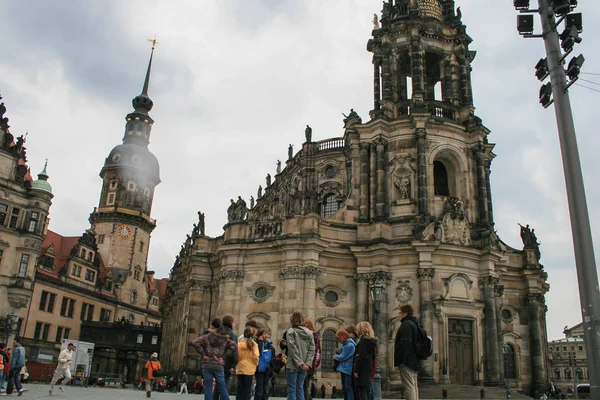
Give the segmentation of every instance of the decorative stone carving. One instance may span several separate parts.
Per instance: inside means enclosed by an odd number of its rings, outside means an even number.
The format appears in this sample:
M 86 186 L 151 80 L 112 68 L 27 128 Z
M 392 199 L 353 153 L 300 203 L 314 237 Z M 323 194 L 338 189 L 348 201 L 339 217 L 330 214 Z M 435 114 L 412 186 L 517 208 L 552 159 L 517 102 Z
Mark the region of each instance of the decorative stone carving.
M 504 289 L 505 289 L 504 285 L 495 285 L 494 288 L 494 293 L 495 297 L 502 297 L 504 294 Z
M 487 276 L 479 279 L 479 284 L 480 288 L 490 287 L 494 287 L 499 284 L 499 278 L 492 276 Z
M 360 116 L 353 110 L 355 109 L 351 109 L 349 115 L 346 115 L 342 113 L 344 116 L 343 123 L 344 121 L 344 129 L 348 129 L 353 127 L 356 124 L 362 124 L 362 120 Z
M 22 308 L 26 306 L 31 296 L 32 290 L 24 287 L 24 283 L 22 279 L 18 279 L 15 284 L 8 287 L 7 291 L 7 295 L 9 303 L 13 308 L 18 309 Z
M 325 304 L 326 306 L 331 307 L 335 307 L 340 304 L 341 301 L 346 297 L 348 293 L 340 288 L 335 286 L 328 286 L 317 289 L 317 292 L 320 298 Z
M 390 193 L 392 193 L 392 199 L 396 204 L 405 203 L 409 203 L 413 199 L 414 177 L 415 176 L 412 164 L 414 160 L 409 156 L 399 156 L 401 157 L 396 157 L 390 161 L 391 168 L 390 175 L 391 178 L 390 183 Z
M 220 281 L 243 281 L 245 275 L 245 271 L 243 270 L 236 269 L 234 270 L 229 270 L 221 271 L 217 276 L 217 280 Z
M 199 290 L 201 291 L 205 291 L 209 290 L 214 287 L 214 283 L 210 281 L 202 280 L 190 280 L 189 283 L 191 289 Z
M 284 279 L 302 279 L 306 277 L 310 278 L 314 278 L 322 273 L 321 269 L 313 267 L 302 267 L 296 266 L 294 267 L 284 267 L 280 269 L 279 276 Z
M 431 280 L 435 274 L 435 269 L 433 268 L 418 268 L 416 274 L 419 281 L 424 280 Z
M 456 273 L 448 277 L 443 279 L 444 285 L 444 293 L 443 298 L 450 299 L 454 299 L 473 300 L 472 290 L 473 282 L 466 274 L 462 273 Z
M 257 282 L 251 286 L 246 288 L 249 296 L 256 302 L 259 303 L 265 302 L 269 298 L 272 296 L 275 289 L 275 287 L 263 282 Z
M 462 203 L 457 197 L 448 197 L 444 206 L 444 213 L 441 221 L 437 220 L 430 223 L 425 229 L 422 234 L 423 240 L 438 240 L 445 243 L 468 246 L 471 242 L 471 233 L 468 221 L 465 216 L 462 207 Z
M 540 306 L 545 306 L 545 297 L 543 294 L 539 293 L 535 293 L 531 294 L 528 294 L 526 300 L 526 304 L 536 304 Z
M 29 248 L 35 250 L 40 250 L 42 245 L 42 242 L 38 240 L 27 238 L 24 241 L 24 247 Z
M 384 282 L 388 282 L 391 281 L 392 277 L 391 273 L 383 271 L 377 271 L 377 272 L 358 274 L 358 273 L 354 275 L 354 279 L 358 281 L 365 281 L 369 283 L 371 283 L 377 280 Z
M 399 303 L 408 303 L 412 298 L 413 294 L 413 290 L 411 286 L 411 282 L 408 280 L 398 280 L 397 283 L 396 292 L 395 296 Z
M 6 241 L 1 237 L 0 238 L 0 246 L 9 247 L 10 245 L 10 243 Z

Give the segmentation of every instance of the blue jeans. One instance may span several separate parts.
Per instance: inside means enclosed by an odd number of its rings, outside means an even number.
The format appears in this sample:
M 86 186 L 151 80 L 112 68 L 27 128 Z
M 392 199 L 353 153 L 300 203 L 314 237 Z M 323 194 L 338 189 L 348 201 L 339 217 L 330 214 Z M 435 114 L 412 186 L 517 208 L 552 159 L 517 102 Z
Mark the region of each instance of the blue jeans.
M 352 383 L 352 376 L 348 374 L 341 373 L 342 387 L 344 398 L 344 400 L 354 400 L 354 395 Z
M 304 400 L 304 389 L 303 385 L 307 375 L 307 372 L 302 370 L 286 370 L 287 388 L 288 393 L 286 398 L 289 400 Z
M 222 371 L 215 370 L 204 368 L 202 370 L 204 381 L 204 386 L 205 390 L 204 399 L 207 400 L 213 400 L 213 390 L 212 383 L 214 377 L 215 383 L 216 381 L 215 387 L 218 388 L 221 400 L 230 400 L 225 382 L 224 372 Z
M 9 375 L 6 392 L 7 394 L 11 394 L 13 390 L 13 386 L 15 386 L 17 390 L 18 391 L 22 390 L 22 386 L 20 380 L 20 371 L 22 367 L 15 367 L 10 370 Z
M 0 369 L 0 388 L 4 389 L 4 373 L 3 369 Z

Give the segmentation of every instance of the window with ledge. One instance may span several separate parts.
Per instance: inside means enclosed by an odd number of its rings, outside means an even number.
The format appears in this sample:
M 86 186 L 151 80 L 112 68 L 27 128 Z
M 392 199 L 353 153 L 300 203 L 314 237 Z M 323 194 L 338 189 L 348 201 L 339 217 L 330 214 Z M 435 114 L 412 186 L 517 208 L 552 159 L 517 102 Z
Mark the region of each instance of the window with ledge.
M 5 204 L 1 204 L 0 202 L 0 225 L 4 226 L 6 223 L 8 211 L 8 206 Z
M 42 256 L 40 263 L 43 269 L 52 270 L 54 269 L 54 257 L 47 255 L 43 255 L 45 256 Z
M 323 334 L 322 341 L 322 366 L 323 370 L 331 370 L 333 367 L 333 358 L 337 345 L 337 341 L 335 337 L 335 331 L 331 329 L 327 329 Z
M 70 328 L 64 328 L 63 340 L 64 339 L 69 339 L 71 330 Z
M 81 277 L 81 270 L 82 270 L 81 266 L 77 265 L 78 264 L 73 264 L 72 270 L 71 273 L 72 275 L 77 277 Z
M 16 229 L 17 227 L 18 221 L 19 219 L 20 209 L 16 207 L 13 207 L 11 213 L 9 224 L 9 228 Z
M 87 261 L 92 262 L 94 253 L 90 251 L 87 255 Z
M 136 187 L 136 186 L 135 182 L 132 181 L 128 182 L 127 190 L 128 189 L 130 191 L 135 191 Z
M 103 308 L 101 308 L 100 315 L 100 321 L 103 322 L 110 322 L 111 310 Z
M 85 260 L 86 256 L 86 250 L 83 248 L 82 247 L 80 254 L 80 258 Z
M 51 313 L 52 313 L 56 298 L 57 295 L 53 293 L 45 291 L 42 291 L 42 293 L 40 297 L 39 310 L 44 311 Z
M 152 299 L 152 305 L 157 306 L 158 306 L 158 298 L 154 297 Z
M 18 277 L 22 278 L 26 277 L 28 267 L 30 256 L 31 255 L 26 254 L 22 254 L 20 264 L 19 263 Z
M 63 297 L 61 306 L 60 315 L 64 317 L 66 317 L 73 318 L 75 306 L 75 300 L 67 297 Z
M 117 186 L 117 182 L 118 181 L 114 180 L 109 183 L 109 190 L 116 190 Z
M 51 325 L 47 323 L 40 322 L 36 322 L 36 324 L 34 332 L 34 340 L 40 340 L 47 341 L 48 339 L 50 329 Z
M 337 211 L 339 207 L 339 205 L 334 194 L 330 194 L 325 197 L 323 202 L 321 206 L 321 216 L 325 218 L 334 215 Z
M 155 335 L 153 337 L 152 335 L 151 343 L 152 345 L 156 345 L 158 341 L 158 337 Z
M 433 165 L 434 167 L 434 194 L 438 196 L 450 196 L 450 193 L 447 169 L 443 163 L 439 161 L 434 161 Z
M 63 327 L 58 326 L 55 338 L 55 343 L 61 343 L 61 342 L 63 338 Z
M 115 204 L 115 200 L 116 194 L 113 192 L 109 193 L 108 193 L 106 205 L 109 206 L 113 205 Z
M 554 371 L 554 376 L 556 380 L 560 380 L 561 378 L 561 373 L 560 369 L 556 368 Z
M 137 297 L 137 293 L 134 289 L 131 293 L 130 299 L 130 303 L 132 303 L 132 304 L 136 302 Z
M 105 235 L 103 234 L 99 234 L 98 237 L 97 243 L 99 244 L 103 244 L 104 242 Z
M 32 212 L 30 218 L 28 229 L 28 232 L 35 233 L 37 230 L 37 228 L 39 220 L 39 212 Z
M 507 346 L 507 350 L 504 357 L 506 376 L 507 379 L 517 379 L 516 361 L 515 354 L 515 349 L 512 344 L 508 343 Z
M 94 309 L 94 305 L 83 303 L 82 306 L 80 316 L 80 320 L 83 321 L 92 321 L 93 319 Z
M 95 282 L 95 279 L 96 275 L 95 271 L 88 269 L 86 269 L 85 278 L 85 280 L 91 282 Z
M 138 344 L 142 344 L 143 342 L 143 336 L 142 334 L 138 334 L 137 337 L 137 342 Z

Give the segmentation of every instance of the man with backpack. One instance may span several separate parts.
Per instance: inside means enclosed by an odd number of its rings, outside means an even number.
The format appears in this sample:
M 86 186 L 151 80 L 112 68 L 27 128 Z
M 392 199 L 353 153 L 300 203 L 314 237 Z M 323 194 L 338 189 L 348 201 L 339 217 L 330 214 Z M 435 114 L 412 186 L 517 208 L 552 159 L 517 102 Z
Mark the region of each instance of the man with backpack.
M 398 367 L 403 386 L 405 390 L 405 398 L 408 400 L 419 400 L 417 378 L 420 359 L 427 359 L 431 354 L 431 340 L 420 326 L 414 317 L 414 310 L 411 304 L 405 304 L 400 307 L 400 313 L 401 325 L 397 333 L 395 340 L 394 366 Z

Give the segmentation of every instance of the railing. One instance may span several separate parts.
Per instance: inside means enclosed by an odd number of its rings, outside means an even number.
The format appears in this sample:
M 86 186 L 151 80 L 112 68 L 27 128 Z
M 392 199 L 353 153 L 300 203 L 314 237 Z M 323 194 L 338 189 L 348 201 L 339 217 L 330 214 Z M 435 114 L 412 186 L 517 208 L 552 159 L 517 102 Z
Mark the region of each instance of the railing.
M 339 137 L 341 138 L 333 138 L 318 142 L 318 151 L 339 150 L 344 148 L 345 146 L 345 141 L 343 137 Z
M 261 222 L 250 225 L 249 237 L 254 239 L 261 238 L 265 238 L 278 236 L 282 234 L 282 230 L 283 224 L 281 221 L 275 221 L 271 222 Z
M 436 104 L 430 104 L 428 107 L 429 111 L 433 116 L 441 118 L 446 118 L 450 119 L 455 120 L 455 113 L 454 109 L 440 104 Z

